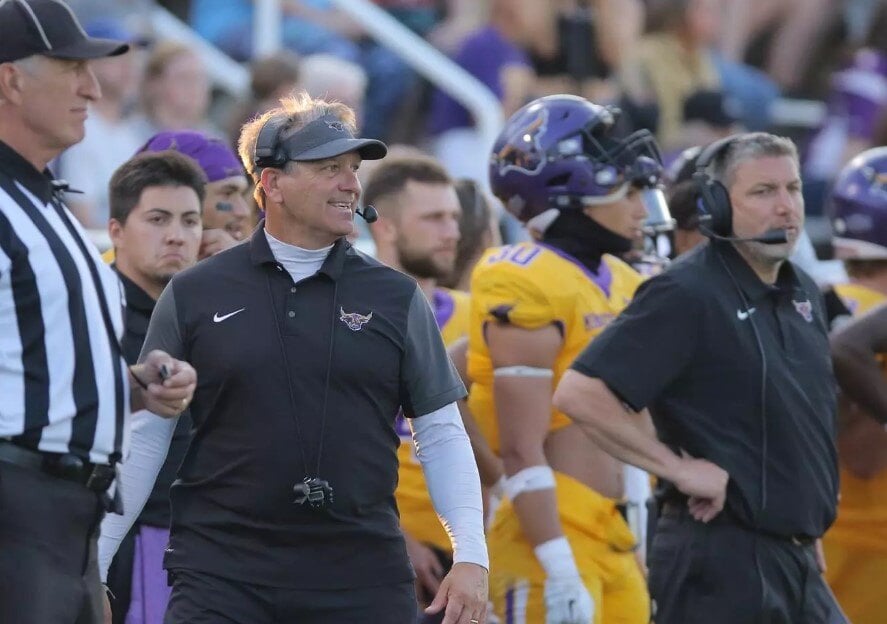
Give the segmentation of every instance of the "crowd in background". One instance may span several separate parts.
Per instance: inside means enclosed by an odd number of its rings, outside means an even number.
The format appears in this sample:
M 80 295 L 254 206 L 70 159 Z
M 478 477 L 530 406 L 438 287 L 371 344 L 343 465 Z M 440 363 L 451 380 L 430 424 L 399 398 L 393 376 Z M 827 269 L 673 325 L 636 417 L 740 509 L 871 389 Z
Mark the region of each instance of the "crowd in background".
M 249 238 L 268 203 L 267 186 L 256 187 L 256 167 L 284 171 L 294 155 L 260 143 L 270 110 L 293 93 L 342 102 L 355 111 L 359 135 L 389 144 L 385 162 L 359 154 L 365 200 L 353 236 L 383 263 L 420 278 L 425 267 L 407 257 L 433 238 L 428 221 L 401 219 L 382 191 L 385 167 L 441 163 L 431 182 L 445 184 L 451 212 L 446 215 L 446 244 L 455 246 L 453 271 L 437 271 L 424 294 L 437 306 L 443 300 L 437 286 L 467 291 L 472 267 L 491 265 L 484 249 L 530 237 L 514 215 L 530 202 L 521 194 L 501 195 L 508 211 L 486 192 L 490 147 L 471 115 L 453 96 L 440 90 L 329 0 L 280 0 L 282 49 L 274 54 L 256 56 L 257 1 L 244 0 L 69 0 L 89 36 L 130 42 L 129 52 L 90 62 L 103 97 L 91 100 L 84 139 L 61 153 L 50 165 L 74 215 L 100 243 L 105 256 L 125 278 L 128 260 L 153 243 L 131 220 L 128 249 L 120 196 L 138 189 L 122 177 L 135 154 L 172 151 L 188 154 L 201 169 L 206 188 L 191 203 L 201 205 L 199 220 L 190 209 L 186 228 L 176 233 L 188 254 L 177 254 L 183 268 Z M 600 253 L 618 253 L 645 277 L 663 269 L 660 255 L 677 256 L 710 237 L 747 236 L 728 227 L 710 231 L 700 219 L 699 178 L 709 162 L 699 147 L 740 132 L 761 130 L 789 137 L 799 148 L 805 210 L 809 217 L 829 217 L 839 173 L 856 155 L 885 144 L 887 130 L 887 0 L 373 0 L 377 5 L 487 86 L 500 103 L 504 120 L 541 95 L 574 94 L 621 110 L 614 123 L 610 108 L 600 109 L 606 130 L 583 124 L 583 132 L 615 150 L 615 136 L 655 136 L 658 146 L 637 162 L 658 161 L 658 148 L 668 172 L 664 179 L 636 174 L 630 192 L 643 181 L 657 198 L 663 181 L 676 230 L 668 238 L 658 230 L 641 253 L 637 227 L 611 248 Z M 868 288 L 882 298 L 884 257 L 864 258 L 833 280 L 814 274 L 821 287 L 849 281 L 843 288 Z M 856 534 L 854 506 L 882 483 L 864 476 L 855 483 L 845 475 L 843 522 L 832 535 Z M 249 90 L 235 92 L 206 54 L 210 45 L 246 70 Z M 181 19 L 199 38 L 172 38 L 168 29 L 151 30 L 148 15 L 159 6 Z M 545 241 L 567 245 L 598 204 L 587 203 L 577 221 L 562 220 Z M 852 430 L 865 452 L 883 441 L 881 426 L 870 423 Z M 143 302 L 145 322 L 170 276 L 165 274 Z M 859 174 L 875 193 L 883 193 L 883 177 L 872 166 Z M 434 197 L 405 193 L 403 206 L 434 207 Z M 572 175 L 558 173 L 540 193 L 549 208 L 556 199 L 550 190 Z M 519 217 L 540 235 L 554 223 Z M 172 472 L 156 486 L 164 510 Z M 592 315 L 580 321 L 587 332 L 599 316 L 605 325 L 614 315 Z M 614 230 L 601 222 L 595 235 L 609 244 Z M 845 430 L 841 456 L 869 457 L 847 445 Z M 421 580 L 422 569 L 409 537 L 407 550 Z M 492 172 L 510 170 L 509 150 L 493 150 L 506 164 Z M 189 421 L 181 419 L 177 436 L 187 446 Z M 565 141 L 550 163 L 571 158 Z M 127 583 L 132 568 L 124 555 L 118 566 Z M 594 185 L 604 183 L 612 168 L 596 171 Z M 327 129 L 342 132 L 342 122 L 324 118 Z M 581 257 L 590 234 L 569 251 Z M 795 304 L 794 311 L 809 324 L 809 309 Z M 166 530 L 166 516 L 153 525 L 142 516 L 138 522 Z M 799 243 L 815 264 L 809 237 Z M 612 213 L 641 220 L 641 214 L 621 209 Z M 482 301 L 478 285 L 472 281 L 472 301 Z M 509 306 L 487 306 L 503 313 L 508 326 Z M 389 247 L 396 242 L 404 258 L 395 259 Z M 794 146 L 782 155 L 796 165 Z M 289 189 L 295 205 L 304 189 Z M 246 309 L 212 318 L 215 324 Z M 586 145 L 576 158 L 592 160 Z M 492 489 L 502 484 L 494 477 L 483 484 Z M 739 322 L 756 310 L 736 311 Z M 841 567 L 840 549 L 828 552 Z M 835 318 L 857 310 L 849 303 Z M 643 279 L 631 272 L 632 290 Z M 157 537 L 157 554 L 169 534 Z M 136 157 L 136 170 L 151 156 Z M 755 329 L 765 372 L 766 357 Z M 532 149 L 514 158 L 531 160 Z M 829 243 L 815 250 L 827 257 Z M 522 493 L 505 490 L 507 500 Z M 600 254 L 590 262 L 599 271 Z M 543 579 L 558 578 L 546 568 Z M 255 127 L 252 138 L 240 130 Z M 343 231 L 351 230 L 348 212 Z
M 626 129 L 647 128 L 654 132 L 669 163 L 685 148 L 706 143 L 742 129 L 775 131 L 792 137 L 802 150 L 807 215 L 823 214 L 826 191 L 843 164 L 865 148 L 883 144 L 887 126 L 887 3 L 880 0 L 418 0 L 376 0 L 378 4 L 489 87 L 501 103 L 505 117 L 536 96 L 574 92 L 601 104 L 618 104 Z M 415 72 L 398 55 L 375 42 L 362 28 L 327 0 L 282 1 L 282 51 L 259 59 L 252 56 L 254 4 L 251 0 L 161 0 L 157 3 L 182 19 L 202 38 L 250 69 L 250 93 L 230 94 L 215 85 L 200 54 L 186 43 L 165 39 L 147 28 L 151 0 L 75 0 L 71 3 L 91 35 L 124 38 L 135 44 L 131 53 L 94 64 L 104 97 L 93 106 L 84 141 L 62 155 L 54 170 L 82 194 L 70 195 L 69 203 L 86 226 L 104 230 L 108 217 L 106 185 L 113 171 L 158 131 L 194 129 L 233 143 L 242 123 L 296 88 L 342 101 L 357 109 L 363 135 L 424 150 L 440 159 L 453 176 L 485 181 L 487 145 L 483 145 L 468 111 Z M 775 103 L 782 97 L 822 101 L 826 112 L 817 125 L 772 118 Z

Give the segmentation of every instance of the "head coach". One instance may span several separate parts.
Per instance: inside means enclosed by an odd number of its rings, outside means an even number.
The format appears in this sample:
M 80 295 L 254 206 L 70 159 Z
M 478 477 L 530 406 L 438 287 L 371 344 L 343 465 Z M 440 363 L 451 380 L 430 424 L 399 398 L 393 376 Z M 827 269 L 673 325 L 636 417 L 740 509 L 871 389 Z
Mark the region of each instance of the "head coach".
M 113 271 L 102 262 L 95 248 L 60 198 L 65 184 L 54 179 L 46 164 L 83 138 L 89 105 L 102 95 L 89 61 L 126 52 L 128 46 L 121 42 L 87 37 L 68 6 L 56 0 L 0 0 L 0 622 L 23 624 L 91 624 L 101 621 L 101 589 L 96 561 L 96 528 L 106 510 L 120 508 L 107 494 L 118 462 L 126 455 L 131 399 L 165 417 L 183 411 L 194 391 L 195 377 L 191 366 L 155 352 L 131 374 L 145 388 L 130 396 L 130 381 L 121 345 L 123 330 L 121 287 Z M 161 365 L 169 373 L 161 380 Z
M 192 364 L 202 377 L 190 411 L 194 426 L 192 440 L 171 490 L 171 535 L 164 562 L 173 582 L 166 624 L 228 621 L 244 624 L 366 622 L 400 624 L 416 620 L 417 602 L 394 497 L 397 475 L 395 418 L 400 410 L 409 418 L 433 503 L 452 539 L 455 564 L 430 608 L 446 610 L 446 624 L 483 623 L 487 594 L 487 561 L 478 473 L 456 404 L 466 391 L 448 358 L 429 303 L 414 280 L 358 252 L 347 242 L 361 189 L 356 173 L 363 159 L 381 159 L 388 151 L 382 142 L 354 137 L 355 115 L 349 107 L 301 94 L 244 125 L 239 143 L 240 157 L 256 184 L 255 197 L 267 215 L 248 242 L 219 253 L 174 276 L 156 304 L 143 351 L 163 347 Z M 124 475 L 124 491 L 144 497 L 163 455 Z M 154 419 L 156 445 L 143 433 L 132 453 L 147 457 L 166 444 L 173 429 L 167 420 Z M 103 563 L 122 530 L 104 525 L 100 547 Z
M 554 402 L 613 454 L 669 481 L 648 562 L 650 591 L 657 607 L 656 624 L 691 624 L 695 622 L 817 624 L 846 622 L 822 578 L 818 540 L 835 518 L 838 488 L 835 442 L 836 401 L 823 304 L 813 280 L 787 260 L 802 229 L 804 212 L 796 148 L 789 140 L 763 133 L 739 134 L 712 144 L 699 155 L 694 176 L 699 196 L 700 229 L 713 240 L 683 256 L 661 275 L 646 282 L 623 314 L 579 356 L 557 390 Z M 648 434 L 640 412 L 649 407 L 659 440 Z

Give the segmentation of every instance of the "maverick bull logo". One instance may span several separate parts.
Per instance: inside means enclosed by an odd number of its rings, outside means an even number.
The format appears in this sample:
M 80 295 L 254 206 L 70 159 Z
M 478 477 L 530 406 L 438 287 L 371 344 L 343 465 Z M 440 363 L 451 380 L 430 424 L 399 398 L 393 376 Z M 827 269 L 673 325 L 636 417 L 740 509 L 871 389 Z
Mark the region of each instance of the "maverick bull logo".
M 366 315 L 359 314 L 354 312 L 350 313 L 346 313 L 340 305 L 340 320 L 345 323 L 350 330 L 355 331 L 360 331 L 365 324 L 369 322 L 373 315 L 372 311 Z

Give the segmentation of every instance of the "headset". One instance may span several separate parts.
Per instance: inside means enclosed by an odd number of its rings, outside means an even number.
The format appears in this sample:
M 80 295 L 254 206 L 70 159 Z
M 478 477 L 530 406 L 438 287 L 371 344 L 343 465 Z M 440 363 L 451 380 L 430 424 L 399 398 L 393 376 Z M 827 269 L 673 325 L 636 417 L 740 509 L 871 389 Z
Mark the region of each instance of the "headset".
M 728 190 L 721 181 L 714 179 L 707 171 L 709 165 L 724 156 L 734 142 L 742 135 L 735 134 L 709 144 L 699 155 L 696 161 L 696 169 L 692 176 L 697 192 L 697 206 L 699 217 L 699 229 L 706 236 L 720 240 L 760 242 L 766 244 L 782 244 L 787 242 L 786 232 L 781 229 L 771 229 L 759 236 L 745 238 L 733 236 L 732 216 L 733 212 Z
M 698 193 L 697 207 L 699 211 L 700 221 L 705 223 L 706 227 L 711 233 L 723 237 L 730 237 L 732 233 L 732 207 L 729 196 L 729 192 L 722 182 L 713 178 L 707 171 L 708 167 L 727 152 L 739 135 L 732 135 L 714 142 L 703 149 L 696 161 L 696 171 L 691 175 Z
M 279 142 L 279 135 L 281 130 L 290 121 L 286 116 L 272 117 L 262 126 L 256 140 L 253 161 L 256 166 L 262 168 L 282 168 L 288 160 L 287 154 Z

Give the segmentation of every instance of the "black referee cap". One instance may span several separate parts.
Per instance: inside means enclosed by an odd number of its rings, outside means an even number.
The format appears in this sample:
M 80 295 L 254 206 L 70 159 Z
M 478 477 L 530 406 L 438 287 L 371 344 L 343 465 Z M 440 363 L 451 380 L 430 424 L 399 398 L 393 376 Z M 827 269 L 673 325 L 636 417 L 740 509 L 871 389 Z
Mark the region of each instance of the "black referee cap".
M 71 9 L 62 0 L 0 0 L 0 62 L 10 62 L 38 54 L 55 58 L 76 60 L 100 58 L 122 54 L 129 49 L 129 45 L 121 41 L 88 37 Z

